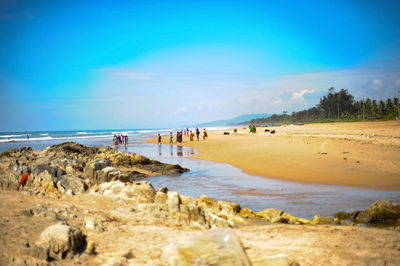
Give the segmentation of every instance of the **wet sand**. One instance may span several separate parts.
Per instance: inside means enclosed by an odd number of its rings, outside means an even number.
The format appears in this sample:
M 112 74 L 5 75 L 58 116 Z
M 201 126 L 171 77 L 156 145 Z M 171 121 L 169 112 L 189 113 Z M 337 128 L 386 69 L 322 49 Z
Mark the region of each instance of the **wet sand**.
M 233 134 L 233 129 L 225 131 L 230 135 L 223 135 L 222 131 L 209 132 L 209 137 L 205 140 L 191 142 L 185 135 L 182 144 L 198 149 L 198 154 L 191 158 L 228 163 L 240 168 L 247 173 L 282 180 L 308 183 L 353 186 L 375 189 L 394 190 L 400 190 L 400 121 L 386 121 L 384 122 L 366 122 L 292 125 L 276 127 L 257 127 L 257 134 L 249 134 L 247 128 L 239 127 L 237 134 Z M 169 143 L 169 136 L 163 137 L 163 143 Z M 276 134 L 271 134 L 264 129 L 276 130 Z M 147 143 L 155 143 L 157 139 L 150 139 Z

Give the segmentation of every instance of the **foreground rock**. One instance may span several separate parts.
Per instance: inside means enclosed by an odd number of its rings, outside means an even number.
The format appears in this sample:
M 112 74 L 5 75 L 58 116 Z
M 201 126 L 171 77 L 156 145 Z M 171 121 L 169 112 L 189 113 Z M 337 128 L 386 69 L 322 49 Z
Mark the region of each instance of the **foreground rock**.
M 84 236 L 79 228 L 74 227 L 62 224 L 57 224 L 49 227 L 44 231 L 42 233 L 38 242 L 32 247 L 28 246 L 24 247 L 21 251 L 22 254 L 32 256 L 38 259 L 50 261 L 52 260 L 71 259 L 76 255 L 81 253 L 85 250 L 86 246 L 86 241 Z
M 29 147 L 25 147 L 19 150 L 17 149 L 9 150 L 0 154 L 0 188 L 15 190 L 19 187 L 23 190 L 42 195 L 79 194 L 84 192 L 91 186 L 105 182 L 117 180 L 124 182 L 130 182 L 151 176 L 164 175 L 176 175 L 190 170 L 182 168 L 178 165 L 169 165 L 158 162 L 137 154 L 131 154 L 120 152 L 108 147 L 107 148 L 91 147 L 72 142 L 68 142 L 48 147 L 44 151 L 33 150 Z M 24 173 L 29 175 L 26 181 L 22 182 L 21 177 Z
M 213 230 L 213 231 L 193 237 L 184 238 L 178 241 L 174 241 L 167 244 L 162 253 L 162 262 L 166 265 L 180 265 L 184 266 L 195 265 L 234 265 L 250 266 L 251 263 L 246 253 L 240 240 L 233 232 L 225 230 Z

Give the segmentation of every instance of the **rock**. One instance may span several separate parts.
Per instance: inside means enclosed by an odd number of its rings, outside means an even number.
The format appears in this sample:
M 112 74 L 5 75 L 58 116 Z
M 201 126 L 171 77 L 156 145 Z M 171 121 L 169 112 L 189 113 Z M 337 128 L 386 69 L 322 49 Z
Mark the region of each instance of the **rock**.
M 168 192 L 168 188 L 165 186 L 164 186 L 157 191 L 160 192 L 167 193 Z
M 215 201 L 207 196 L 203 195 L 204 196 L 201 196 L 198 202 L 198 206 L 203 209 L 205 209 L 213 211 L 214 213 L 218 213 L 226 215 L 232 214 L 236 214 L 240 213 L 240 209 L 241 209 L 239 205 L 235 203 L 233 203 L 222 201 Z
M 32 175 L 30 177 L 32 178 L 28 178 L 27 185 L 31 183 L 33 188 L 39 191 L 44 194 L 53 194 L 58 195 L 60 194 L 56 187 L 55 186 L 53 179 L 49 172 L 46 169 L 45 171 L 36 176 Z
M 295 261 L 284 254 L 277 254 L 279 255 L 275 255 L 257 259 L 253 260 L 252 263 L 253 266 L 299 266 L 299 264 Z
M 163 249 L 162 254 L 162 263 L 166 265 L 235 265 L 252 265 L 239 239 L 232 231 L 224 230 L 213 230 L 208 232 L 200 234 L 196 236 L 192 236 L 168 243 Z
M 313 216 L 312 224 L 318 225 L 316 224 L 325 225 L 323 224 L 328 225 L 332 225 L 336 223 L 334 218 L 330 217 L 322 217 L 318 214 L 317 214 Z
M 82 231 L 78 228 L 62 224 L 56 224 L 49 227 L 43 231 L 38 242 L 37 242 L 33 248 L 32 255 L 39 259 L 54 260 L 58 260 L 68 258 L 73 258 L 77 254 L 83 252 L 86 246 L 86 242 L 85 237 L 82 233 Z
M 168 197 L 167 193 L 161 192 L 162 191 L 157 191 L 155 196 L 154 203 L 166 203 L 168 199 Z
M 357 211 L 350 213 L 339 212 L 335 214 L 335 217 L 339 219 L 346 219 L 350 218 L 352 222 L 357 223 L 369 224 L 382 225 L 400 225 L 400 205 L 394 202 L 386 200 L 378 200 L 373 203 L 367 210 L 361 211 Z
M 154 203 L 155 191 L 153 187 L 150 182 L 144 181 L 138 181 L 131 184 L 129 183 L 125 183 L 118 181 L 112 181 L 110 182 L 103 183 L 98 186 L 91 189 L 90 193 L 94 194 L 98 194 L 106 196 L 117 199 L 117 198 L 125 200 L 133 200 L 137 203 Z
M 79 194 L 85 192 L 88 188 L 83 179 L 83 178 L 74 175 L 68 174 L 67 175 L 63 175 L 59 180 L 57 184 L 57 187 L 60 192 L 60 193 L 64 193 L 69 190 L 70 190 L 75 194 Z
M 131 163 L 134 165 L 140 164 L 141 165 L 145 165 L 150 163 L 150 159 L 147 158 L 147 157 L 137 154 L 135 154 L 131 159 Z
M 167 195 L 168 195 L 168 199 L 167 202 L 169 211 L 179 211 L 180 209 L 180 205 L 181 201 L 178 193 L 173 191 L 169 191 Z
M 257 213 L 257 216 L 261 217 L 266 220 L 272 223 L 279 223 L 300 224 L 311 224 L 310 220 L 297 217 L 293 216 L 293 215 L 285 213 L 284 211 L 271 208 L 270 208 Z
M 108 166 L 112 165 L 111 164 L 110 160 L 102 158 L 99 158 L 88 163 L 85 167 L 84 172 L 89 179 L 91 184 L 97 184 L 105 182 L 104 177 L 102 175 L 99 177 L 97 172 Z
M 62 153 L 69 157 L 73 157 L 73 155 L 78 155 L 87 157 L 95 154 L 98 150 L 98 148 L 96 147 L 85 146 L 74 142 L 65 142 L 63 143 L 51 146 L 45 149 L 46 154 L 61 153 Z
M 334 217 L 340 220 L 350 220 L 352 215 L 350 213 L 342 212 L 339 212 L 335 213 Z
M 85 217 L 84 221 L 85 223 L 85 228 L 86 228 L 102 232 L 106 231 L 104 227 L 101 219 L 97 219 L 93 217 Z

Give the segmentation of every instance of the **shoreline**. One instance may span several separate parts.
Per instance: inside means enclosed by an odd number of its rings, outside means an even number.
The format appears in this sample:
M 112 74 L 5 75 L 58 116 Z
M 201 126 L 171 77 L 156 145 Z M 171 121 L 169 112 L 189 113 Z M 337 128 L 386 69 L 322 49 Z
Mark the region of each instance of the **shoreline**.
M 184 135 L 182 143 L 176 143 L 174 138 L 174 145 L 179 145 L 197 148 L 198 154 L 188 158 L 227 163 L 239 168 L 246 173 L 263 177 L 293 182 L 332 185 L 339 185 L 382 190 L 400 190 L 400 121 L 371 122 L 365 122 L 314 124 L 274 127 L 276 134 L 272 135 L 264 130 L 269 128 L 259 127 L 256 134 L 249 134 L 247 128 L 238 128 L 237 134 L 233 134 L 233 129 L 225 130 L 230 135 L 223 135 L 223 131 L 211 131 L 205 142 L 202 138 L 191 142 L 188 137 Z M 157 139 L 153 138 L 143 141 L 147 143 L 157 143 Z M 166 144 L 170 141 L 168 136 L 162 137 L 162 143 Z

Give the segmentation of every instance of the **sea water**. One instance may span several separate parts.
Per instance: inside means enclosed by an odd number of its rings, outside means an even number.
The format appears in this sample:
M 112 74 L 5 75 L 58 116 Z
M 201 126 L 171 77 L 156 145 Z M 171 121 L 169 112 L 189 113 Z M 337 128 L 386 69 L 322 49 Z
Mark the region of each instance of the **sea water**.
M 166 186 L 170 189 L 185 195 L 197 197 L 207 195 L 217 200 L 223 200 L 238 203 L 243 207 L 258 211 L 268 208 L 281 209 L 291 214 L 310 219 L 317 213 L 323 216 L 333 216 L 335 212 L 360 210 L 368 208 L 375 200 L 384 199 L 400 202 L 400 191 L 390 191 L 366 189 L 344 186 L 320 185 L 281 181 L 247 174 L 240 169 L 227 164 L 193 159 L 189 157 L 197 153 L 195 149 L 178 145 L 159 144 L 144 144 L 142 140 L 157 136 L 157 134 L 168 135 L 170 131 L 176 132 L 176 129 L 127 129 L 123 130 L 101 130 L 41 132 L 16 132 L 0 133 L 0 152 L 13 148 L 19 148 L 29 146 L 34 149 L 43 149 L 48 146 L 67 141 L 74 141 L 85 145 L 104 146 L 110 146 L 124 152 L 138 153 L 153 159 L 166 163 L 178 164 L 191 170 L 190 172 L 171 177 L 167 176 L 154 177 L 146 179 L 151 182 L 156 189 Z M 117 134 L 129 135 L 129 145 L 112 146 L 112 137 Z M 29 142 L 26 136 L 29 135 Z

